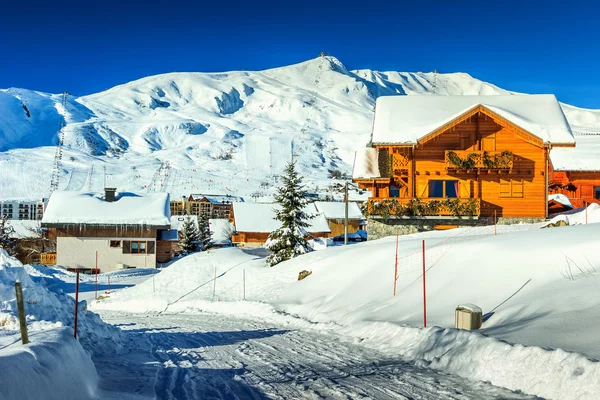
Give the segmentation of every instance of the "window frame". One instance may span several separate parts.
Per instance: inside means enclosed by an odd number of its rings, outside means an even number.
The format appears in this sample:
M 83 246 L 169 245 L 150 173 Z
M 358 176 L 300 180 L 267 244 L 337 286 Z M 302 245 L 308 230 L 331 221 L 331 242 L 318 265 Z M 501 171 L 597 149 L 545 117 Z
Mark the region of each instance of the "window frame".
M 461 181 L 457 179 L 431 179 L 427 181 L 428 194 L 428 198 L 439 199 L 437 198 L 446 199 L 456 199 L 460 198 L 460 190 L 459 186 Z M 442 197 L 431 197 L 431 182 L 442 182 Z M 447 186 L 449 182 L 456 183 L 456 197 L 447 197 Z
M 112 248 L 122 248 L 122 241 L 120 240 L 109 240 L 109 247 Z M 119 243 L 115 246 L 116 245 L 112 245 L 116 243 Z
M 515 179 L 501 179 L 500 182 L 499 198 L 524 198 L 524 180 L 522 179 L 519 180 Z

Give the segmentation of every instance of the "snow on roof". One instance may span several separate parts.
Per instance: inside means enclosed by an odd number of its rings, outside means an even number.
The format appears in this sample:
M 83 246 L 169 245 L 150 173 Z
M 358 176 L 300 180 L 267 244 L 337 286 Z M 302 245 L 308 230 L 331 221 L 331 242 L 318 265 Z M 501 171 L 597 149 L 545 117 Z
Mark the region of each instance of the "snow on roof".
M 573 131 L 576 142 L 576 147 L 572 148 L 557 147 L 550 150 L 550 158 L 554 170 L 559 171 L 600 171 L 600 132 L 583 132 Z
M 330 202 L 318 201 L 314 203 L 314 204 L 319 212 L 323 213 L 327 219 L 345 219 L 345 202 Z M 348 219 L 365 219 L 359 207 L 356 203 L 350 202 L 348 204 Z
M 416 144 L 418 140 L 475 107 L 481 105 L 543 140 L 544 143 L 561 144 L 573 144 L 574 140 L 571 130 L 560 106 L 554 95 L 504 95 L 482 96 L 382 96 L 377 99 L 372 138 L 373 144 Z
M 568 207 L 573 208 L 569 198 L 566 195 L 562 194 L 550 194 L 552 195 L 548 195 L 548 201 L 554 201 Z
M 213 204 L 229 204 L 233 202 L 244 202 L 243 198 L 237 196 L 227 195 L 219 195 L 205 194 L 207 195 L 199 194 L 190 194 L 191 198 L 196 201 L 206 198 L 210 202 Z
M 79 224 L 102 225 L 135 225 L 158 226 L 170 226 L 169 193 L 144 193 L 118 192 L 114 202 L 105 202 L 104 194 L 85 192 L 79 192 L 57 191 L 52 194 L 50 198 L 42 220 L 42 224 Z
M 275 203 L 255 203 L 233 202 L 233 210 L 235 229 L 238 232 L 257 232 L 268 233 L 272 232 L 280 227 L 281 223 L 275 219 L 275 214 L 274 210 L 279 208 L 279 205 Z M 310 233 L 315 233 L 330 232 L 330 229 L 325 214 L 319 213 L 313 202 L 304 209 L 305 213 L 316 216 L 309 221 L 310 226 L 306 229 Z
M 375 148 L 362 148 L 357 150 L 355 154 L 355 160 L 353 168 L 352 176 L 354 179 L 367 178 L 379 178 L 381 175 L 379 170 L 378 159 L 378 150 Z
M 209 219 L 209 227 L 212 234 L 212 242 L 215 244 L 226 244 L 231 243 L 231 235 L 233 231 L 233 227 L 228 219 Z

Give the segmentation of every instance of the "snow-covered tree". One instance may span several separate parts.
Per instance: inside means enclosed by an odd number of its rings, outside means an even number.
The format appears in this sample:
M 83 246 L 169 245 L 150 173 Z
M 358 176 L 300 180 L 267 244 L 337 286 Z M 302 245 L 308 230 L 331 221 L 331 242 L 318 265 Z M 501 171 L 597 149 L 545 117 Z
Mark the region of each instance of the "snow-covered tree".
M 203 251 L 208 249 L 212 242 L 212 234 L 210 230 L 209 219 L 206 214 L 201 214 L 198 219 L 199 248 L 199 250 Z
M 0 248 L 4 249 L 9 255 L 13 256 L 17 255 L 18 244 L 17 240 L 13 236 L 15 230 L 11 225 L 9 221 L 8 216 L 0 216 Z
M 281 222 L 281 226 L 276 230 L 270 233 L 268 240 L 265 247 L 271 252 L 266 261 L 269 266 L 273 266 L 281 262 L 305 253 L 311 251 L 306 239 L 307 234 L 306 229 L 309 225 L 308 221 L 315 216 L 305 214 L 304 210 L 309 201 L 306 195 L 302 182 L 302 178 L 297 172 L 295 168 L 295 161 L 292 160 L 286 167 L 281 178 L 282 183 L 275 195 L 275 200 L 281 207 L 275 210 L 275 218 Z
M 189 252 L 193 252 L 197 251 L 200 245 L 200 235 L 198 229 L 191 216 L 187 215 L 185 218 L 182 228 L 182 236 L 179 241 L 179 245 L 184 251 Z

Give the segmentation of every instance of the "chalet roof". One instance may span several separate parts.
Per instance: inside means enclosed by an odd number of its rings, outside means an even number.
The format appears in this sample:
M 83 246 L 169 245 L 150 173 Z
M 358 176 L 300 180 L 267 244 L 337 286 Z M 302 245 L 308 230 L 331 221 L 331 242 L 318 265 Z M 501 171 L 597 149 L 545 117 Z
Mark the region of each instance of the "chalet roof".
M 153 227 L 168 227 L 170 224 L 169 193 L 142 193 L 118 192 L 114 202 L 108 202 L 104 200 L 104 193 L 56 191 L 51 195 L 42 220 L 42 226 L 69 225 L 73 224 L 82 225 L 99 225 L 103 226 L 118 225 L 141 225 Z
M 192 200 L 197 201 L 201 200 L 205 198 L 213 204 L 230 204 L 233 202 L 244 202 L 243 198 L 237 196 L 227 195 L 223 195 L 201 194 L 191 194 L 190 196 Z
M 327 219 L 345 219 L 345 202 L 330 202 L 318 201 L 314 203 L 314 204 L 318 211 L 324 214 Z M 358 204 L 349 201 L 348 206 L 348 218 L 353 220 L 360 219 L 364 219 L 364 215 L 362 213 Z
M 576 147 L 572 148 L 552 148 L 550 151 L 550 160 L 555 171 L 600 171 L 600 131 L 596 132 L 588 131 L 584 132 L 580 131 L 572 131 L 576 141 Z
M 355 158 L 352 175 L 353 179 L 367 179 L 380 178 L 380 174 L 378 162 L 378 150 L 375 148 L 361 148 L 355 152 Z
M 275 214 L 274 210 L 279 208 L 279 205 L 275 203 L 255 203 L 233 202 L 233 212 L 235 228 L 236 232 L 252 232 L 269 233 L 279 228 L 281 223 L 275 219 Z M 331 232 L 326 218 L 324 214 L 319 213 L 313 202 L 303 210 L 308 214 L 316 216 L 309 221 L 310 226 L 306 229 L 310 233 L 316 233 Z
M 385 96 L 377 98 L 375 117 L 372 136 L 372 144 L 417 144 L 418 140 L 478 106 L 483 106 L 498 115 L 537 137 L 547 144 L 556 144 L 571 145 L 575 142 L 569 125 L 557 100 L 554 95 L 504 95 L 474 96 L 462 95 L 454 96 Z

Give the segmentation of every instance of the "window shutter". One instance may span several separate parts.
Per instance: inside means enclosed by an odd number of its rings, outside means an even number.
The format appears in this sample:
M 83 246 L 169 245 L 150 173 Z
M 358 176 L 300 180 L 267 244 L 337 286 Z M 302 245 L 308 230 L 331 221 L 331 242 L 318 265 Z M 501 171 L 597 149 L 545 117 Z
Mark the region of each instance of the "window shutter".
M 123 254 L 131 254 L 131 241 L 123 241 Z
M 525 197 L 524 196 L 524 185 L 523 180 L 512 180 L 512 197 L 519 198 Z
M 154 254 L 155 252 L 155 242 L 153 241 L 148 241 L 147 244 L 147 254 Z
M 507 197 L 511 197 L 511 182 L 506 180 L 500 180 L 500 197 L 503 198 Z
M 466 180 L 464 181 L 460 181 L 459 184 L 459 197 L 464 198 L 470 198 L 471 196 L 471 182 L 470 180 Z

